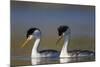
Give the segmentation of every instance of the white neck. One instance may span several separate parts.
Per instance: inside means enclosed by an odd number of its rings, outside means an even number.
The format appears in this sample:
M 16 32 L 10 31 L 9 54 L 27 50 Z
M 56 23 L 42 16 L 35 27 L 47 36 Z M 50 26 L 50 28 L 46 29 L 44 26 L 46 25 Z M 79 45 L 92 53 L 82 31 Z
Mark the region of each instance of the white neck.
M 65 35 L 64 38 L 64 44 L 60 54 L 60 57 L 69 57 L 70 55 L 68 53 L 68 47 L 67 49 L 69 40 L 69 35 Z
M 32 49 L 32 55 L 30 56 L 34 57 L 38 57 L 39 53 L 38 54 L 38 49 L 40 41 L 40 38 L 37 38 Z

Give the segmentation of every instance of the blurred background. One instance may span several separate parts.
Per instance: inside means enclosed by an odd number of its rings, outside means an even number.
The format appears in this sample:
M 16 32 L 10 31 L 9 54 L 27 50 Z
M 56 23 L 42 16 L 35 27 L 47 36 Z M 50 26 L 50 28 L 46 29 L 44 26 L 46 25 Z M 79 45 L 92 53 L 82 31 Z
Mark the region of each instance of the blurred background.
M 39 48 L 39 50 L 48 49 L 54 49 L 60 51 L 63 45 L 62 46 L 63 42 L 62 40 L 59 44 L 59 46 L 55 46 L 57 45 L 55 44 L 58 36 L 57 33 L 57 27 L 59 27 L 59 25 L 66 25 L 70 27 L 71 29 L 71 35 L 70 42 L 68 46 L 69 51 L 70 50 L 77 49 L 90 50 L 95 51 L 95 6 L 87 6 L 79 5 L 63 4 L 49 3 L 31 2 L 13 1 L 11 1 L 11 63 L 14 64 L 29 64 L 25 62 L 23 63 L 20 62 L 22 61 L 13 61 L 13 56 L 30 56 L 31 54 L 31 50 L 33 46 L 34 42 L 34 39 L 23 48 L 21 48 L 21 46 L 24 42 L 26 38 L 26 33 L 28 29 L 32 27 L 36 27 L 40 29 L 42 33 L 41 44 Z

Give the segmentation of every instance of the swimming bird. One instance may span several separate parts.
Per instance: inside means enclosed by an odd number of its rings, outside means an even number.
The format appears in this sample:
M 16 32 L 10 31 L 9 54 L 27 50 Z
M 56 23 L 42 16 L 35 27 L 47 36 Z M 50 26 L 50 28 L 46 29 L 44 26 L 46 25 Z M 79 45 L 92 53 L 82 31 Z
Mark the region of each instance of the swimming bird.
M 59 39 L 58 37 L 57 43 L 57 45 L 62 38 L 63 37 L 64 39 L 64 43 L 62 49 L 60 53 L 60 57 L 76 57 L 89 56 L 94 56 L 95 54 L 95 52 L 87 50 L 76 50 L 68 51 L 69 39 L 70 41 L 71 34 L 71 30 L 68 26 L 64 25 L 62 25 L 57 28 L 58 32 Z
M 35 27 L 36 28 L 31 28 L 27 31 L 26 38 L 27 38 L 23 45 L 21 47 L 23 48 L 28 42 L 34 38 L 35 38 L 34 46 L 33 46 L 31 55 L 32 63 L 33 65 L 38 63 L 40 60 L 39 59 L 45 57 L 52 58 L 60 56 L 59 55 L 58 51 L 49 49 L 48 50 L 44 50 L 40 51 L 38 50 L 40 43 L 41 36 L 41 32 L 40 29 Z M 38 59 L 36 59 L 37 57 Z

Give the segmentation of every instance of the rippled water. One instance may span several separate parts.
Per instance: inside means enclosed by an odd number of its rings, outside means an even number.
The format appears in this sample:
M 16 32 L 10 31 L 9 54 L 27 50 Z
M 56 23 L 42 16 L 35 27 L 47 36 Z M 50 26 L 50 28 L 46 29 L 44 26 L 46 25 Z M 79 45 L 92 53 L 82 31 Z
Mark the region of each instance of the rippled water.
M 82 62 L 95 61 L 95 57 L 94 56 L 90 56 L 89 58 L 89 56 L 85 57 L 70 57 L 56 58 L 33 58 L 25 56 L 13 56 L 11 61 L 13 61 L 13 65 L 11 66 L 15 65 L 13 66 L 23 66 L 34 65 L 38 65 L 49 64 L 53 64 L 66 63 L 71 63 L 78 62 Z

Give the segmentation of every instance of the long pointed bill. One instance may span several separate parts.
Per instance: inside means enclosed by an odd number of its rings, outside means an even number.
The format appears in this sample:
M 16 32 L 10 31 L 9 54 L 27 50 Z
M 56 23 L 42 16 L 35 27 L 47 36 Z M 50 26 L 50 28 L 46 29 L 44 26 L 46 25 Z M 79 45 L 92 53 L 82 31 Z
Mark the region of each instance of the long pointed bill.
M 21 48 L 22 48 L 31 40 L 33 36 L 31 34 L 25 41 L 22 45 Z
M 56 45 L 59 43 L 62 38 L 62 36 L 59 36 L 59 37 L 56 42 Z

